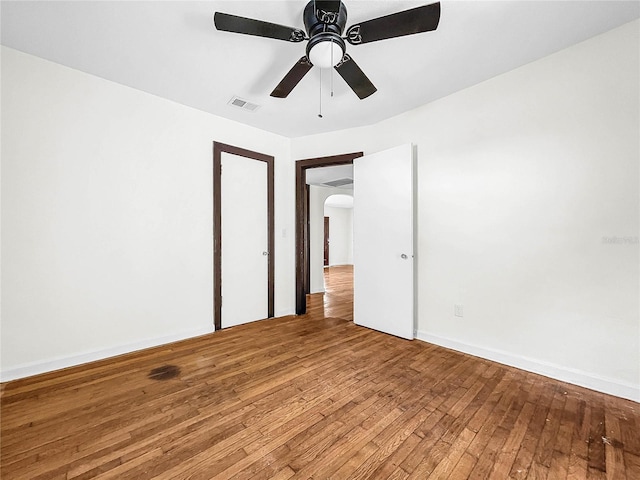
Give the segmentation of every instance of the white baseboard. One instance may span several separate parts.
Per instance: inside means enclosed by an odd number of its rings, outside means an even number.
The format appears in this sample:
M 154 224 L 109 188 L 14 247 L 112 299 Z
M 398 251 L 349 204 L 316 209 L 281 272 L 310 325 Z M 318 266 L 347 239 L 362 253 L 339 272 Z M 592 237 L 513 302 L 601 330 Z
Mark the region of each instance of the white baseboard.
M 556 365 L 501 351 L 464 343 L 454 340 L 418 331 L 415 336 L 419 340 L 538 374 L 562 381 L 634 401 L 640 402 L 640 386 Z M 203 335 L 213 333 L 213 326 L 207 328 L 178 333 L 166 336 L 147 339 L 137 342 L 79 354 L 26 364 L 0 371 L 0 382 L 5 382 L 87 363 L 107 358 Z
M 640 402 L 640 384 L 636 385 L 626 382 L 591 374 L 586 372 L 557 365 L 525 357 L 502 351 L 469 344 L 419 331 L 415 335 L 419 340 L 510 366 L 576 385 L 637 402 Z
M 293 310 L 289 309 L 285 310 L 277 310 L 273 318 L 277 318 L 284 317 L 288 316 L 295 315 L 295 312 Z
M 142 340 L 140 341 L 82 353 L 65 357 L 60 357 L 21 365 L 0 371 L 0 382 L 5 382 L 62 369 L 136 351 L 167 344 L 211 333 L 214 331 L 213 325 L 210 327 L 177 333 L 170 335 Z

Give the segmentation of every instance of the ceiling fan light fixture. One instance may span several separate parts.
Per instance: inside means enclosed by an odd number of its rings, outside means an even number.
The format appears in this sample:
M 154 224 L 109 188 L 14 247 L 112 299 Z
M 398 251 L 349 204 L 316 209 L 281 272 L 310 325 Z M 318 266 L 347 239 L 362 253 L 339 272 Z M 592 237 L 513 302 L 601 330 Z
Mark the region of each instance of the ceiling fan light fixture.
M 312 64 L 321 68 L 333 68 L 339 63 L 344 55 L 344 50 L 333 42 L 329 41 L 324 41 L 318 43 L 311 48 L 310 48 L 308 57 Z
M 328 32 L 314 36 L 309 42 L 307 46 L 307 57 L 312 64 L 320 68 L 332 68 L 339 64 L 344 56 L 346 50 L 344 41 L 337 35 Z

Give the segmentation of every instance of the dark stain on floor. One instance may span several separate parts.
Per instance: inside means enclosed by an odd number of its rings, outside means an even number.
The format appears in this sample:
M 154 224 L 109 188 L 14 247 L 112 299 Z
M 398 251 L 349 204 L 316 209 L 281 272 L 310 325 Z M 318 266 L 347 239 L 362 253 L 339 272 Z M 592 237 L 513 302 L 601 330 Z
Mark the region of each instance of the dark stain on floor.
M 154 380 L 168 380 L 177 377 L 180 373 L 180 367 L 173 365 L 164 365 L 150 371 L 147 378 Z

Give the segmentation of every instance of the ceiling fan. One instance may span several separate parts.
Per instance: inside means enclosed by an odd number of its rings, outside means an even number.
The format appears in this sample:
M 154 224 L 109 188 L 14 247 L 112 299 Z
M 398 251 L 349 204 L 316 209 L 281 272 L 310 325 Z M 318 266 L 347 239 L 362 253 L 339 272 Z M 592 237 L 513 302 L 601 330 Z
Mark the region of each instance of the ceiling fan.
M 307 41 L 306 55 L 300 58 L 271 93 L 271 97 L 286 98 L 313 66 L 335 69 L 361 100 L 378 91 L 346 50 L 346 41 L 352 45 L 357 45 L 392 38 L 435 30 L 438 25 L 440 17 L 440 6 L 439 2 L 407 10 L 362 22 L 349 27 L 343 37 L 347 19 L 347 10 L 341 0 L 311 0 L 304 9 L 303 18 L 306 32 L 300 29 L 219 12 L 214 13 L 214 23 L 217 30 L 271 38 L 292 42 L 300 42 Z

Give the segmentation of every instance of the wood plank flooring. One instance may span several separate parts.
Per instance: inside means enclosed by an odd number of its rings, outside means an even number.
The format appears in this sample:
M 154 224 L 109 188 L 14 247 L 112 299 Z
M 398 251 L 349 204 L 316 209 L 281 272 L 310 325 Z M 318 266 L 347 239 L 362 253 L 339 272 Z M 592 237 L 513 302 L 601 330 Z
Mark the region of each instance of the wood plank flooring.
M 327 294 L 310 296 L 308 315 L 267 320 L 224 330 L 206 336 L 61 371 L 3 384 L 1 402 L 1 479 L 188 479 L 470 479 L 640 479 L 640 405 L 418 341 L 411 342 L 355 326 L 352 320 L 350 267 L 332 267 L 326 271 Z

